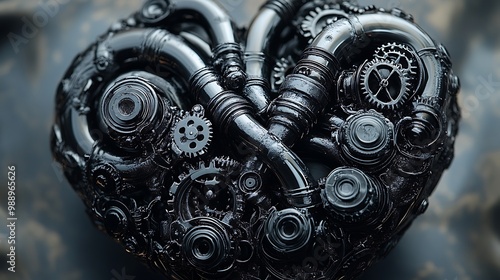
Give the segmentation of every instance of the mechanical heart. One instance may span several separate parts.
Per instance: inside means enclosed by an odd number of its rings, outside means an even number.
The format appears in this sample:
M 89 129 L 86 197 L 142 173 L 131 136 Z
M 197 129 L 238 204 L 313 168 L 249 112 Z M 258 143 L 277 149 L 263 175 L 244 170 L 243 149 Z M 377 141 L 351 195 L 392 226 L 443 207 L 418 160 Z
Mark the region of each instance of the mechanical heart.
M 429 198 L 444 170 L 451 164 L 460 115 L 457 103 L 460 82 L 453 72 L 449 54 L 414 23 L 411 16 L 398 9 L 389 10 L 334 1 L 270 0 L 260 10 L 247 29 L 235 28 L 230 16 L 214 2 L 205 0 L 148 0 L 140 11 L 115 24 L 74 60 L 57 90 L 55 122 L 52 135 L 52 148 L 55 159 L 62 165 L 67 178 L 84 202 L 95 225 L 121 243 L 127 251 L 171 279 L 353 279 L 391 250 L 415 218 L 426 210 Z

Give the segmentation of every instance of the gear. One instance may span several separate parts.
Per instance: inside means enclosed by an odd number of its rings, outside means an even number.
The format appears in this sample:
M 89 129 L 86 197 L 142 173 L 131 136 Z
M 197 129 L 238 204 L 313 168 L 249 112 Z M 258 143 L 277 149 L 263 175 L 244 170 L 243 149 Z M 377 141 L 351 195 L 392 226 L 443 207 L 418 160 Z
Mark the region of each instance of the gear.
M 173 142 L 172 149 L 177 155 L 192 158 L 202 155 L 206 153 L 211 142 L 212 136 L 212 125 L 210 121 L 204 117 L 202 111 L 197 113 L 195 109 L 193 112 L 187 113 L 179 119 L 173 128 L 172 133 Z
M 99 189 L 106 192 L 112 192 L 117 190 L 121 183 L 121 177 L 115 167 L 110 163 L 101 163 L 103 164 L 98 164 L 93 167 L 90 173 L 90 183 L 97 187 Z
M 291 71 L 295 67 L 296 63 L 291 57 L 291 56 L 286 57 L 288 58 L 282 58 L 278 60 L 277 61 L 273 69 L 271 79 L 273 90 L 274 92 L 278 92 L 279 89 L 285 80 L 285 78 Z
M 224 223 L 229 224 L 234 220 L 239 218 L 243 212 L 243 196 L 237 187 L 235 182 L 236 172 L 239 168 L 239 164 L 235 161 L 228 158 L 215 158 L 207 164 L 204 162 L 199 162 L 195 168 L 190 168 L 189 172 L 179 176 L 179 182 L 174 182 L 170 188 L 170 193 L 173 197 L 172 204 L 175 212 L 183 222 L 197 217 L 212 217 L 218 219 Z
M 410 81 L 407 70 L 403 69 L 402 65 L 386 59 L 375 58 L 375 59 L 364 64 L 360 69 L 359 83 L 361 88 L 361 93 L 367 101 L 381 109 L 388 109 L 393 110 L 400 107 L 408 99 L 410 92 Z
M 317 7 L 308 14 L 304 19 L 300 25 L 300 32 L 301 36 L 305 38 L 308 44 L 312 42 L 315 37 L 327 26 L 333 23 L 342 18 L 346 18 L 348 15 L 339 9 L 338 5 L 334 6 L 330 5 L 325 5 L 322 7 Z
M 375 57 L 381 59 L 386 60 L 390 60 L 396 64 L 400 64 L 404 70 L 406 70 L 412 79 L 416 77 L 419 74 L 420 68 L 416 54 L 410 47 L 404 44 L 399 44 L 394 42 L 392 43 L 384 44 L 376 50 Z

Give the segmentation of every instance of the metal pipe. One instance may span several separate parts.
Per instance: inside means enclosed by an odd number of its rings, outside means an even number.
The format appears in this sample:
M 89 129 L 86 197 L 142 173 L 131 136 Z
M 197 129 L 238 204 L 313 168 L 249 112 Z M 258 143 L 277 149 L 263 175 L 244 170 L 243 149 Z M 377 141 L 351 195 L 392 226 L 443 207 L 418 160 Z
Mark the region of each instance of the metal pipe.
M 277 37 L 287 23 L 293 18 L 305 1 L 301 0 L 286 1 L 280 0 L 271 0 L 261 7 L 259 14 L 255 17 L 250 26 L 246 38 L 245 59 L 246 73 L 248 77 L 247 82 L 243 90 L 243 95 L 252 103 L 256 110 L 258 116 L 263 116 L 270 102 L 269 95 L 270 88 L 269 77 L 271 58 L 269 54 L 272 45 L 276 43 L 272 39 Z
M 444 125 L 444 120 L 440 116 L 446 105 L 448 91 L 443 70 L 442 60 L 449 61 L 449 57 L 443 47 L 439 46 L 417 25 L 400 17 L 385 13 L 364 14 L 343 19 L 323 31 L 315 41 L 316 46 L 324 48 L 337 57 L 346 57 L 345 54 L 352 53 L 353 48 L 358 48 L 373 40 L 387 40 L 399 42 L 410 45 L 415 49 L 423 64 L 424 75 L 427 79 L 419 100 L 414 107 L 412 115 L 412 120 L 406 128 L 406 134 L 411 144 L 420 147 L 427 147 L 436 142 L 442 136 L 438 133 Z M 332 37 L 333 32 L 337 35 Z
M 103 43 L 102 50 L 112 50 L 115 62 L 126 61 L 130 62 L 135 60 L 144 63 L 159 63 L 169 66 L 184 79 L 190 80 L 191 90 L 196 100 L 206 108 L 208 113 L 212 116 L 214 123 L 219 126 L 226 135 L 232 133 L 240 140 L 256 148 L 262 160 L 271 168 L 281 181 L 289 202 L 294 206 L 301 207 L 308 207 L 321 203 L 319 191 L 301 160 L 287 147 L 258 123 L 251 115 L 251 105 L 243 98 L 232 91 L 225 90 L 218 81 L 218 77 L 213 71 L 206 67 L 206 64 L 200 56 L 178 37 L 160 29 L 136 29 L 125 31 L 112 37 Z
M 168 12 L 167 22 L 178 22 L 179 17 L 186 18 L 196 18 L 197 22 L 201 23 L 209 35 L 212 42 L 212 48 L 214 63 L 217 69 L 224 79 L 224 86 L 233 90 L 240 90 L 244 85 L 246 81 L 246 75 L 244 71 L 241 46 L 236 39 L 232 21 L 227 12 L 214 2 L 210 0 L 172 0 L 168 2 L 167 14 Z
M 437 51 L 437 47 L 430 37 L 416 25 L 406 20 L 390 14 L 383 13 L 371 14 L 353 15 L 346 19 L 342 19 L 327 27 L 318 35 L 312 43 L 303 53 L 302 59 L 298 62 L 293 74 L 288 76 L 280 90 L 280 96 L 274 100 L 269 109 L 270 113 L 269 132 L 279 137 L 286 145 L 291 146 L 302 137 L 315 122 L 319 113 L 323 111 L 329 101 L 330 97 L 335 95 L 333 84 L 341 68 L 342 63 L 348 59 L 350 54 L 359 53 L 359 49 L 370 45 L 371 40 L 380 39 L 402 42 L 410 45 L 417 50 L 428 73 L 428 80 L 422 94 L 422 99 L 438 97 L 437 111 L 442 109 L 447 91 L 442 88 L 442 68 L 439 60 L 434 55 Z M 436 120 L 419 122 L 420 115 L 413 118 L 415 123 L 431 123 Z M 428 117 L 434 115 L 430 113 L 424 116 Z M 438 129 L 428 129 L 438 131 Z

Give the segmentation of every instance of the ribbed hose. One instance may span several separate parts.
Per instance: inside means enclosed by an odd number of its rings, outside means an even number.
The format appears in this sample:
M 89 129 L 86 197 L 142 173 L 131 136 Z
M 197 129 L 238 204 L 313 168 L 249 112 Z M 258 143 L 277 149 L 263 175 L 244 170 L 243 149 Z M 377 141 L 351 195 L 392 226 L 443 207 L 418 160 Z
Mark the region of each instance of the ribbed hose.
M 316 121 L 317 117 L 324 109 L 330 101 L 330 96 L 333 96 L 332 91 L 335 79 L 340 69 L 339 63 L 335 57 L 323 49 L 317 47 L 313 45 L 306 49 L 303 53 L 302 59 L 298 63 L 294 70 L 293 74 L 287 76 L 279 91 L 279 97 L 274 100 L 269 108 L 269 132 L 281 139 L 284 144 L 288 146 L 292 146 L 307 133 Z
M 259 158 L 267 164 L 274 171 L 281 183 L 285 197 L 290 205 L 301 208 L 306 208 L 319 204 L 321 200 L 316 184 L 312 181 L 305 165 L 294 153 L 277 138 L 260 125 L 250 114 L 251 106 L 249 102 L 243 98 L 230 91 L 226 91 L 218 84 L 216 76 L 209 69 L 205 68 L 195 73 L 191 80 L 191 85 L 193 93 L 197 96 L 197 100 L 206 107 L 214 122 L 224 134 L 233 133 L 232 136 L 236 142 L 242 142 L 250 146 L 257 151 Z

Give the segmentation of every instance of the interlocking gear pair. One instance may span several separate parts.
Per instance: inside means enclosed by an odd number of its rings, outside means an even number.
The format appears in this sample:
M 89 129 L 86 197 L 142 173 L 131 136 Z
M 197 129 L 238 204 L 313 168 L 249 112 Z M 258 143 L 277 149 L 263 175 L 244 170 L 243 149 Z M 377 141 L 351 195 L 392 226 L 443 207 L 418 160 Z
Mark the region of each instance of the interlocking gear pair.
M 451 163 L 460 115 L 457 104 L 459 80 L 453 73 L 448 53 L 414 23 L 412 17 L 398 9 L 386 10 L 372 6 L 360 7 L 350 2 L 286 0 L 270 0 L 261 9 L 248 29 L 236 29 L 228 14 L 211 0 L 148 0 L 140 11 L 117 23 L 74 60 L 57 90 L 55 122 L 52 135 L 53 156 L 62 166 L 68 180 L 84 201 L 96 226 L 111 235 L 131 253 L 172 279 L 353 279 L 391 250 L 416 216 L 424 212 L 428 205 L 428 199 L 443 172 Z

